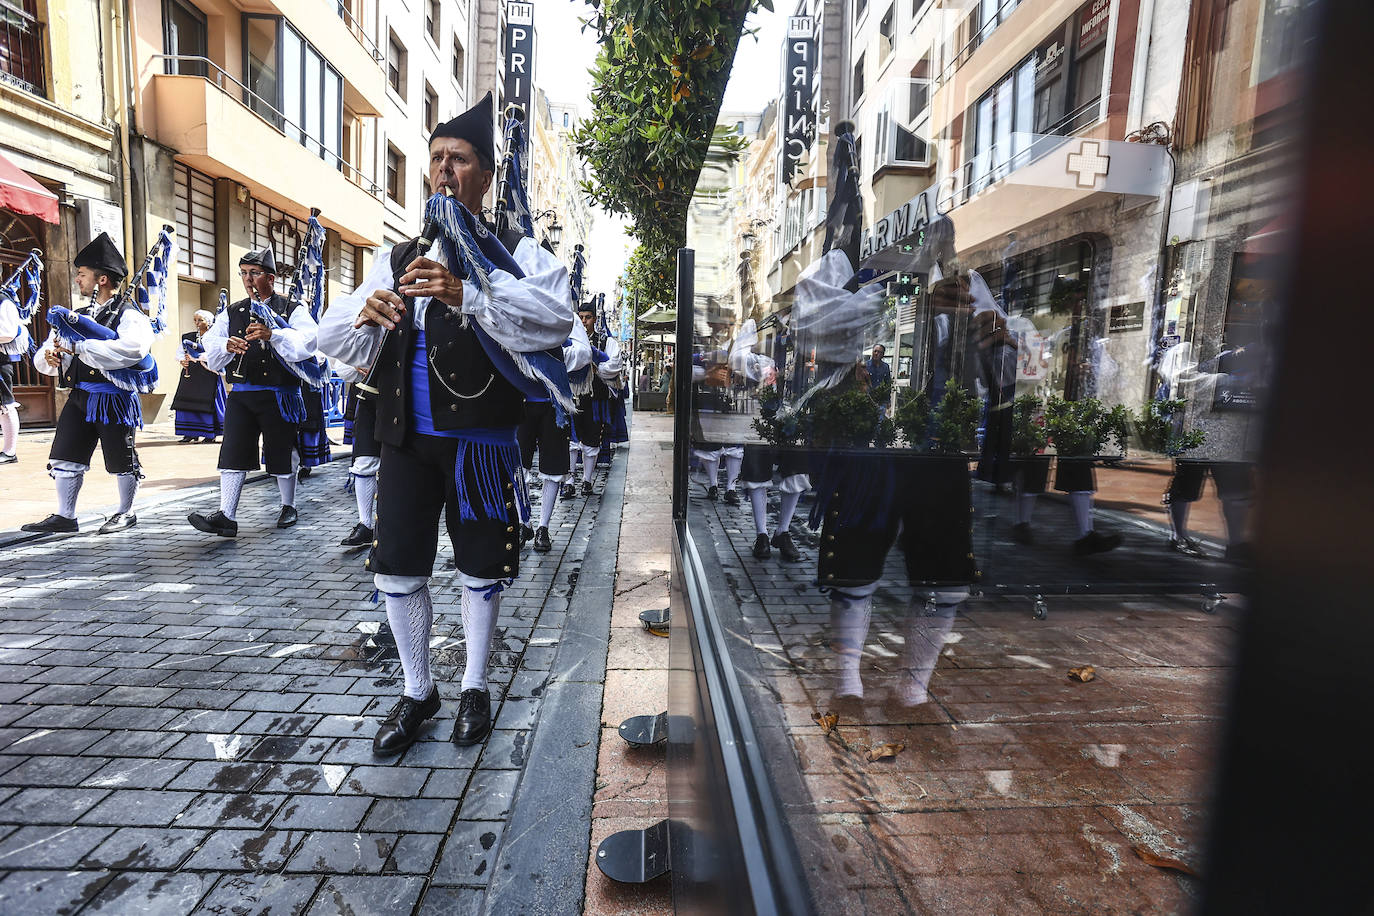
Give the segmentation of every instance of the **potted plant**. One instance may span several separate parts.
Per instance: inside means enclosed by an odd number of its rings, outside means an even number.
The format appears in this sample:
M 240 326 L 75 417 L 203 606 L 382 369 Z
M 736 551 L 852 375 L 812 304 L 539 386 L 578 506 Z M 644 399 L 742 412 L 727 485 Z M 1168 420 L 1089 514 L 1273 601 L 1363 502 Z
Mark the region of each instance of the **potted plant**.
M 1028 394 L 1016 398 L 1013 403 L 1011 451 L 1010 463 L 1017 494 L 1042 494 L 1047 486 L 1051 456 L 1044 453 L 1049 444 L 1050 432 L 1043 413 L 1041 400 L 1037 396 Z
M 1103 458 L 1119 459 L 1124 457 L 1132 418 L 1132 412 L 1123 405 L 1108 408 L 1094 397 L 1070 401 L 1052 395 L 1047 403 L 1045 413 L 1046 426 L 1057 455 L 1055 489 L 1069 494 L 1078 528 L 1078 538 L 1074 544 L 1074 554 L 1084 555 L 1111 550 L 1122 542 L 1119 534 L 1101 535 L 1094 530 L 1092 518 L 1092 500 L 1097 488 L 1093 464 Z M 1110 449 L 1115 454 L 1103 454 Z
M 1199 429 L 1183 430 L 1184 409 L 1187 402 L 1183 399 L 1158 399 L 1149 402 L 1134 423 L 1142 445 L 1145 449 L 1175 458 L 1202 445 L 1205 440 L 1205 432 Z
M 907 389 L 899 393 L 893 424 L 901 433 L 909 448 L 917 452 L 944 455 L 961 455 L 974 449 L 981 405 L 977 397 L 960 385 L 948 384 L 938 406 L 932 411 L 928 395 L 924 391 L 918 392 Z

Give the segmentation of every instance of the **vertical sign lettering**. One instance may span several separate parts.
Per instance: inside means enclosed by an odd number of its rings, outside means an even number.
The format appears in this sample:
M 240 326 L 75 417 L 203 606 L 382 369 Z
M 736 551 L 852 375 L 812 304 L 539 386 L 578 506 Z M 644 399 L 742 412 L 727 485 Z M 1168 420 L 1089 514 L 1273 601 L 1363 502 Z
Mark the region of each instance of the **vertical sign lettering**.
M 815 140 L 816 124 L 813 100 L 817 50 L 814 18 L 810 16 L 791 16 L 789 20 L 785 59 L 783 122 L 782 181 L 789 184 L 798 166 Z
M 505 99 L 507 104 L 517 104 L 528 113 L 531 106 L 532 92 L 534 31 L 533 16 L 533 2 L 508 2 L 507 7 L 507 31 L 505 73 Z

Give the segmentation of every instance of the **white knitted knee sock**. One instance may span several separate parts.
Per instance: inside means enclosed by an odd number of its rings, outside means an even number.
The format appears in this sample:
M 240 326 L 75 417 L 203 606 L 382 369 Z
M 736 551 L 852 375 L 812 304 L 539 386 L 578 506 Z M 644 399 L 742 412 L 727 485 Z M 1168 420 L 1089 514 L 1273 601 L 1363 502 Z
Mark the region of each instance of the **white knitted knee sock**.
M 245 470 L 221 470 L 220 510 L 229 520 L 236 520 L 236 511 L 247 474 Z
M 466 658 L 462 684 L 462 690 L 488 688 L 488 665 L 492 640 L 500 605 L 500 592 L 493 592 L 489 598 L 484 598 L 481 591 L 465 586 L 463 590 L 462 608 L 461 612 L 466 649 Z
M 433 608 L 428 586 L 424 585 L 416 591 L 405 595 L 384 594 L 388 622 L 395 638 L 405 681 L 404 694 L 414 699 L 422 700 L 429 696 L 433 685 L 430 669 L 430 652 L 429 645 L 433 619 Z

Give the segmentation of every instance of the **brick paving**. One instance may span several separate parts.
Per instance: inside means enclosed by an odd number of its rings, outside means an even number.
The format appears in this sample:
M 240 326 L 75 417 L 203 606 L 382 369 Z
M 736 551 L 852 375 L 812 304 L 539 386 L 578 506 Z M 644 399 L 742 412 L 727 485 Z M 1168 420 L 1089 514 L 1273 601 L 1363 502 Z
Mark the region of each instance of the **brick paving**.
M 442 572 L 435 576 L 435 671 L 445 703 L 436 723 L 400 759 L 376 760 L 369 746 L 378 721 L 399 695 L 401 684 L 394 648 L 375 639 L 385 612 L 371 601 L 361 555 L 334 546 L 356 519 L 343 461 L 320 468 L 298 491 L 301 524 L 292 531 L 275 530 L 276 487 L 250 484 L 242 497 L 239 540 L 213 539 L 189 528 L 186 512 L 215 507 L 215 488 L 184 490 L 182 500 L 140 510 L 140 527 L 119 536 L 73 535 L 3 547 L 0 589 L 0 913 L 434 913 L 501 912 L 499 902 L 484 900 L 518 794 L 580 568 L 601 497 L 559 503 L 552 528 L 554 552 L 522 554 L 522 575 L 505 594 L 494 645 L 492 682 L 496 729 L 481 747 L 456 748 L 449 741 L 464 652 L 455 585 Z M 579 886 L 585 865 L 584 837 L 568 854 Z M 584 743 L 596 750 L 596 724 L 590 721 Z

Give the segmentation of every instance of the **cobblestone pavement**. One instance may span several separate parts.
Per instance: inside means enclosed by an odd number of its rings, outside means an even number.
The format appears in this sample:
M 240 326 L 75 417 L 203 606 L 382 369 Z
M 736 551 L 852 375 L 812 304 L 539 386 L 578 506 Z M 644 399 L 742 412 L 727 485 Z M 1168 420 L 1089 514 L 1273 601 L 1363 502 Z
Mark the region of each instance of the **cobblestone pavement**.
M 599 510 L 618 513 L 624 468 L 610 470 L 610 494 L 559 503 L 552 527 L 554 552 L 523 551 L 521 577 L 504 595 L 494 646 L 492 680 L 496 728 L 484 746 L 457 749 L 449 740 L 464 652 L 455 585 L 441 572 L 435 577 L 435 671 L 445 703 L 437 722 L 399 759 L 377 760 L 371 754 L 371 736 L 402 688 L 394 648 L 376 638 L 385 612 L 371 601 L 361 555 L 334 546 L 356 519 L 343 461 L 320 468 L 299 489 L 301 524 L 288 532 L 274 528 L 278 491 L 269 483 L 248 486 L 243 496 L 239 540 L 208 538 L 185 523 L 186 513 L 215 507 L 214 488 L 187 490 L 187 499 L 141 510 L 139 527 L 123 535 L 50 538 L 0 548 L 0 908 L 2 913 L 460 913 L 479 912 L 495 869 L 518 872 L 529 863 L 501 860 L 507 822 L 521 809 L 521 781 L 547 689 L 558 677 L 561 630 L 578 613 L 609 623 L 610 600 L 576 594 L 578 572 Z M 587 822 L 564 863 L 543 859 L 534 869 L 571 875 L 577 891 L 559 910 L 577 912 L 586 868 Z M 601 700 L 598 681 L 590 716 L 555 715 L 559 732 L 581 729 L 594 766 Z M 587 800 L 570 806 L 564 821 L 590 820 L 592 770 L 562 791 Z

